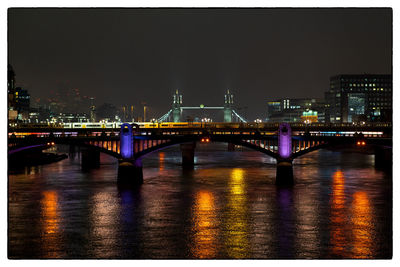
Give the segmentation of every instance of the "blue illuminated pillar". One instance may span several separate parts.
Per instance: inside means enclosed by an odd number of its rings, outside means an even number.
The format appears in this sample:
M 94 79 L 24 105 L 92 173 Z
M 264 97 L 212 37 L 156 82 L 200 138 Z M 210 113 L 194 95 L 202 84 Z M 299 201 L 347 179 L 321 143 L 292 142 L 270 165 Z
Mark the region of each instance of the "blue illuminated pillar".
M 292 157 L 291 159 L 292 151 L 292 133 L 290 125 L 287 123 L 280 123 L 278 131 L 278 153 L 277 164 L 276 183 L 279 185 L 289 185 L 293 183 L 293 174 Z
M 119 160 L 118 173 L 118 182 L 121 184 L 143 184 L 143 179 L 142 164 L 140 159 L 134 159 L 134 141 L 132 131 L 132 125 L 125 123 L 121 125 L 120 138 L 120 149 L 121 159 Z
M 120 152 L 123 159 L 132 159 L 134 155 L 133 148 L 133 144 L 132 127 L 129 123 L 125 123 L 121 125 L 120 138 Z

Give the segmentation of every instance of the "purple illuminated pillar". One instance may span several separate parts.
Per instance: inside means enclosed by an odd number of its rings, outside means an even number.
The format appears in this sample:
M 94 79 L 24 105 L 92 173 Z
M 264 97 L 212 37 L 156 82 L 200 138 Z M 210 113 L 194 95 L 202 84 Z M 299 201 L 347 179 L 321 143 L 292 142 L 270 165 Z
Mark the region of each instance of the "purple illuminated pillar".
M 278 152 L 281 158 L 286 159 L 290 157 L 292 153 L 292 141 L 291 134 L 292 136 L 290 125 L 287 123 L 281 123 L 279 127 L 278 136 Z
M 133 149 L 132 127 L 130 124 L 126 123 L 125 123 L 121 125 L 120 140 L 120 152 L 123 159 L 130 159 L 134 157 Z

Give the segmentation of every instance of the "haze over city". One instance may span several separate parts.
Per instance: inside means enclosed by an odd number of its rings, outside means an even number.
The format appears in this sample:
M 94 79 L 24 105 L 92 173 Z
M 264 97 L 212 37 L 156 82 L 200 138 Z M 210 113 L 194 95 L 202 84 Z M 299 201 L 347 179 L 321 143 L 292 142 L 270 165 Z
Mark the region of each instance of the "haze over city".
M 246 114 L 250 120 L 265 117 L 267 101 L 285 97 L 298 98 L 322 98 L 329 87 L 329 77 L 339 74 L 391 74 L 392 17 L 390 9 L 315 9 L 9 9 L 8 24 L 9 61 L 16 73 L 16 83 L 30 92 L 32 102 L 39 99 L 43 102 L 53 93 L 66 89 L 78 89 L 81 95 L 94 97 L 97 107 L 105 102 L 118 106 L 125 105 L 134 105 L 136 110 L 141 110 L 141 103 L 145 102 L 148 106 L 149 117 L 159 117 L 171 108 L 172 94 L 178 89 L 182 92 L 185 106 L 197 105 L 222 106 L 225 89 L 230 89 L 235 97 L 235 106 L 246 109 Z

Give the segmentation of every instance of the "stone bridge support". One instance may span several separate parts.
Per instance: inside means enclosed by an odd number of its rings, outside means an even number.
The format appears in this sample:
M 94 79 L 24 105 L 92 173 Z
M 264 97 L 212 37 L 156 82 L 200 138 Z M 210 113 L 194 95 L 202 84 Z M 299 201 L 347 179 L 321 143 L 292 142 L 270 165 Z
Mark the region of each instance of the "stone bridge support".
M 277 159 L 276 185 L 289 185 L 294 183 L 293 175 L 293 160 L 291 156 L 292 154 L 292 137 L 291 128 L 288 123 L 283 123 L 279 125 L 278 136 L 278 152 L 279 156 Z
M 143 183 L 143 176 L 142 163 L 140 159 L 132 160 L 127 160 L 121 159 L 120 161 L 119 159 L 118 174 L 118 182 L 124 184 L 134 184 L 138 185 Z
M 279 185 L 291 185 L 294 183 L 293 172 L 293 161 L 289 159 L 285 160 L 279 159 L 277 161 L 276 180 L 276 184 Z
M 129 123 L 125 123 L 121 125 L 120 140 L 120 149 L 122 158 L 119 160 L 118 173 L 118 182 L 125 184 L 142 184 L 143 180 L 142 163 L 140 159 L 134 159 L 134 140 L 132 132 L 132 125 L 128 124 Z
M 185 168 L 193 168 L 194 166 L 194 156 L 196 144 L 196 142 L 192 142 L 190 143 L 186 143 L 180 144 L 180 148 L 182 153 L 182 166 Z

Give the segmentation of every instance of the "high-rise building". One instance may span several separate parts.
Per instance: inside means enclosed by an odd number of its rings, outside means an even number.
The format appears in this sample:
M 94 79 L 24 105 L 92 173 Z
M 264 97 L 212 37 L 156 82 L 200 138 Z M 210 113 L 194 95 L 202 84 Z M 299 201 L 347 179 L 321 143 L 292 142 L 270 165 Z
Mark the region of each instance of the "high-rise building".
M 267 116 L 266 121 L 273 122 L 300 122 L 304 121 L 302 118 L 304 112 L 308 112 L 313 111 L 313 114 L 318 117 L 318 121 L 323 122 L 324 120 L 324 114 L 325 104 L 322 100 L 318 99 L 310 98 L 301 98 L 297 99 L 293 98 L 285 98 L 267 102 Z M 315 123 L 315 120 L 311 121 Z
M 90 99 L 91 104 L 90 102 L 90 120 L 91 122 L 95 122 L 96 120 L 96 108 L 94 104 L 94 99 L 92 96 Z
M 326 116 L 328 122 L 347 122 L 370 121 L 392 121 L 392 75 L 364 74 L 359 75 L 338 75 L 330 78 L 330 90 L 325 95 L 326 102 L 329 106 Z
M 15 73 L 11 65 L 9 63 L 8 68 L 8 84 L 7 88 L 8 108 L 8 118 L 10 121 L 14 121 L 16 120 L 18 115 L 18 111 L 16 110 L 15 95 Z

